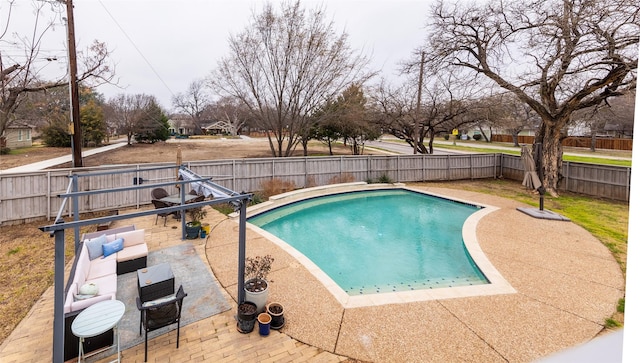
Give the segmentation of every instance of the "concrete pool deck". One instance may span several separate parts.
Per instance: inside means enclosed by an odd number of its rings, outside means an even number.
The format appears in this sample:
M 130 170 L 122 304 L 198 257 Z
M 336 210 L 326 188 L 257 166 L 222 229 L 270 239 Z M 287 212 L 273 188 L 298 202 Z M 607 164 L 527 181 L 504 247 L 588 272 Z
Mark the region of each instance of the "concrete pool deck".
M 150 340 L 149 362 L 187 361 L 262 362 L 338 362 L 348 360 L 380 362 L 440 362 L 463 361 L 486 362 L 529 362 L 591 340 L 603 331 L 605 319 L 611 316 L 624 292 L 624 279 L 619 266 L 606 247 L 584 229 L 570 222 L 534 219 L 516 210 L 522 203 L 480 193 L 423 186 L 413 188 L 500 208 L 479 219 L 477 226 L 478 244 L 488 259 L 516 292 L 507 294 L 465 297 L 454 297 L 412 302 L 391 301 L 385 305 L 345 308 L 301 263 L 268 239 L 251 229 L 247 229 L 247 256 L 270 254 L 276 259 L 270 276 L 269 300 L 284 304 L 286 324 L 280 331 L 274 331 L 267 337 L 259 337 L 257 327 L 250 335 L 236 332 L 233 309 L 204 320 L 181 327 L 180 348 L 175 348 L 175 331 Z M 0 347 L 0 362 L 38 362 L 51 360 L 53 314 L 53 296 L 51 287 Z M 226 290 L 230 304 L 234 307 L 237 289 L 238 222 L 210 210 L 206 220 L 213 226 L 209 238 L 190 241 L 211 269 L 219 285 Z M 158 249 L 182 243 L 177 221 L 173 220 L 154 225 L 155 216 L 116 222 L 123 225 L 132 223 L 148 231 L 146 238 L 150 249 Z M 144 344 L 123 351 L 123 362 L 141 362 L 144 355 Z
M 269 300 L 281 302 L 285 307 L 286 325 L 281 331 L 295 339 L 339 355 L 372 362 L 421 361 L 528 362 L 590 340 L 603 331 L 605 320 L 615 311 L 618 299 L 623 297 L 624 280 L 619 266 L 606 247 L 584 229 L 570 222 L 535 219 L 516 210 L 522 203 L 480 193 L 429 187 L 417 187 L 422 190 L 499 208 L 477 222 L 477 240 L 485 255 L 514 289 L 516 293 L 408 302 L 390 299 L 389 304 L 347 309 L 298 261 L 271 241 L 251 229 L 247 229 L 247 256 L 270 254 L 276 259 L 270 276 Z M 237 290 L 237 222 L 226 219 L 215 227 L 214 239 L 207 244 L 207 256 L 218 281 L 234 297 Z

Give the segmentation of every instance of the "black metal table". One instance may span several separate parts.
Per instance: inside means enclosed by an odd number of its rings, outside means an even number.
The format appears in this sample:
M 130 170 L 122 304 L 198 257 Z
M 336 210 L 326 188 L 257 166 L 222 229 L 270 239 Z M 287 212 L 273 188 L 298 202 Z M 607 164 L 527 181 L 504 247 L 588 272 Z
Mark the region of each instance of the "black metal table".
M 162 297 L 176 293 L 175 292 L 175 281 L 171 266 L 167 263 L 163 263 L 137 270 L 138 284 L 138 291 L 140 299 L 142 303 Z

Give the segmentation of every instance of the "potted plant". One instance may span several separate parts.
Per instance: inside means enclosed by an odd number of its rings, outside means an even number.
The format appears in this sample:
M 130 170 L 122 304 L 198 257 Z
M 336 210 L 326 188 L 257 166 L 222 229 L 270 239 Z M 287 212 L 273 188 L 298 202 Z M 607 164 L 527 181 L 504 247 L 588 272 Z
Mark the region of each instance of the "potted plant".
M 271 329 L 280 330 L 284 325 L 285 320 L 284 317 L 284 309 L 283 305 L 277 302 L 270 302 L 266 308 L 268 313 L 272 318 L 270 326 Z
M 257 310 L 256 305 L 252 302 L 244 301 L 238 305 L 237 318 L 237 330 L 243 334 L 250 333 L 254 328 L 257 315 Z
M 245 265 L 245 281 L 244 285 L 245 295 L 245 300 L 253 302 L 256 304 L 258 313 L 264 312 L 268 294 L 268 286 L 267 275 L 271 270 L 271 266 L 274 260 L 272 256 L 268 255 L 263 256 L 257 256 L 253 258 L 246 258 Z
M 270 315 L 266 313 L 260 313 L 257 318 L 259 325 L 259 333 L 261 336 L 265 336 L 269 335 L 270 325 L 272 319 Z
M 199 237 L 201 226 L 201 220 L 207 215 L 207 211 L 201 207 L 193 208 L 188 210 L 187 212 L 192 221 L 186 223 L 186 235 L 187 239 L 194 239 Z

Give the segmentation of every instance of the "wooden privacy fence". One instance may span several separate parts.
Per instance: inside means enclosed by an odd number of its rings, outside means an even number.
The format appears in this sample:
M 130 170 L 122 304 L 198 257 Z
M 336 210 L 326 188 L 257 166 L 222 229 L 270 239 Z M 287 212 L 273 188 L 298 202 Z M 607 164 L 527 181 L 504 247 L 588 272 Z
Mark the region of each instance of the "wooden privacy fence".
M 489 178 L 504 178 L 521 181 L 524 176 L 524 170 L 520 157 L 506 154 L 466 154 L 462 155 L 378 155 L 354 156 L 266 158 L 200 161 L 185 163 L 188 168 L 204 177 L 211 177 L 215 183 L 238 192 L 252 192 L 259 191 L 263 182 L 276 178 L 291 182 L 298 188 L 325 185 L 347 178 L 351 181 L 373 181 L 385 177 L 395 182 L 443 181 Z M 48 171 L 8 174 L 0 174 L 0 224 L 15 224 L 38 219 L 55 217 L 62 203 L 58 195 L 67 192 L 72 169 L 57 169 Z M 615 200 L 628 201 L 630 189 L 630 168 L 565 162 L 560 189 Z M 150 184 L 175 180 L 176 172 L 171 163 L 85 168 L 76 173 L 117 170 L 124 172 L 79 178 L 79 191 L 119 188 L 141 183 Z M 151 199 L 150 189 L 113 192 L 79 197 L 79 212 L 83 213 L 134 207 L 149 204 Z M 169 194 L 177 193 L 179 189 L 170 187 Z M 67 205 L 67 214 L 71 216 L 71 207 Z M 168 168 L 153 168 L 165 165 Z
M 598 149 L 625 150 L 632 150 L 633 139 L 629 138 L 597 138 L 595 148 Z M 568 147 L 591 148 L 591 137 L 568 137 L 562 140 L 562 146 Z M 512 143 L 514 138 L 510 135 L 496 134 L 491 136 L 492 141 L 497 142 L 501 142 Z M 523 144 L 532 144 L 536 141 L 534 136 L 528 136 L 518 135 L 518 143 Z

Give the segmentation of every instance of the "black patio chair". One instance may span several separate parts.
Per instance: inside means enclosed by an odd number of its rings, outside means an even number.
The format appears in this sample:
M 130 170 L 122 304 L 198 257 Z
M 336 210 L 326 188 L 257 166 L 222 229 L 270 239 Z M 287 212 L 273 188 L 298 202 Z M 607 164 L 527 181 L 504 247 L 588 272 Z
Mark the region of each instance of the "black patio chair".
M 147 362 L 148 336 L 149 332 L 177 323 L 177 331 L 176 348 L 179 349 L 179 337 L 181 313 L 183 300 L 187 295 L 184 291 L 182 284 L 175 295 L 142 303 L 139 297 L 136 297 L 136 303 L 137 307 L 140 312 L 140 319 L 139 334 L 141 335 L 143 327 L 145 331 L 145 354 L 144 361 Z
M 165 197 L 169 196 L 169 194 L 165 189 L 161 188 L 155 188 L 151 191 L 152 199 L 161 199 Z
M 170 207 L 170 204 L 167 203 L 156 199 L 152 199 L 152 203 L 153 203 L 155 209 L 159 209 L 163 208 Z M 157 221 L 158 217 L 164 217 L 164 226 L 166 226 L 166 224 L 167 216 L 175 214 L 175 212 L 158 212 L 156 216 L 156 220 L 155 223 L 157 226 Z

